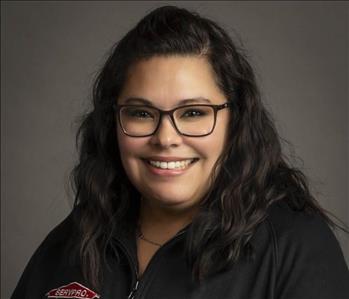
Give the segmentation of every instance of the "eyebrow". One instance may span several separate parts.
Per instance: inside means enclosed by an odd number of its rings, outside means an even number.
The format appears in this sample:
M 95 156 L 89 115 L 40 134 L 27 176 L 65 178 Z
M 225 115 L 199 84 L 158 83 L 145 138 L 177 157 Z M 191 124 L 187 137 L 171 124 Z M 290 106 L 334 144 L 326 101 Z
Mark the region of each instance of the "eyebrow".
M 199 97 L 195 98 L 183 99 L 177 102 L 177 106 L 179 106 L 189 104 L 206 103 L 210 103 L 212 102 L 208 99 L 203 97 Z M 150 100 L 144 98 L 138 97 L 130 97 L 125 100 L 125 104 L 139 103 L 151 106 L 155 106 L 154 105 Z

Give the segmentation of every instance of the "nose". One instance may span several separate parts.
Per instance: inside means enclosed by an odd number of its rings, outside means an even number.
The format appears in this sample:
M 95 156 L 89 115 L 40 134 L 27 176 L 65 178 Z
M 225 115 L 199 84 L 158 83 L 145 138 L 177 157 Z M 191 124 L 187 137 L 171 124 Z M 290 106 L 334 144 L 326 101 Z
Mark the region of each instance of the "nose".
M 164 148 L 175 147 L 179 145 L 182 141 L 182 135 L 179 134 L 176 129 L 169 115 L 164 115 L 160 121 L 159 127 L 152 137 L 151 142 L 153 145 L 160 146 Z

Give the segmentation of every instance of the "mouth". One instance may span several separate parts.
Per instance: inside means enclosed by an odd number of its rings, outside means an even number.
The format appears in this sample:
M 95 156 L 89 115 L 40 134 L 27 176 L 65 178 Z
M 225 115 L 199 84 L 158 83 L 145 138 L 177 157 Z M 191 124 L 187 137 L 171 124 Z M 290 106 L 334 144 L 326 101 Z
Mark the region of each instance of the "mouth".
M 198 158 L 190 158 L 192 159 L 187 159 L 172 161 L 165 161 L 149 160 L 145 160 L 146 163 L 155 168 L 165 170 L 183 170 L 187 168 L 198 161 L 200 159 Z

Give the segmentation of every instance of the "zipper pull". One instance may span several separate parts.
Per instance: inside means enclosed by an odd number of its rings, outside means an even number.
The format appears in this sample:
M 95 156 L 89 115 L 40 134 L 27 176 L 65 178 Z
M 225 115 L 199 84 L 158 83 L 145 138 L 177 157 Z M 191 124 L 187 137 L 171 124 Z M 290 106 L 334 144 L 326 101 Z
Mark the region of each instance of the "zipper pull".
M 138 280 L 137 280 L 134 287 L 133 288 L 127 298 L 129 299 L 133 299 L 138 288 L 139 282 Z

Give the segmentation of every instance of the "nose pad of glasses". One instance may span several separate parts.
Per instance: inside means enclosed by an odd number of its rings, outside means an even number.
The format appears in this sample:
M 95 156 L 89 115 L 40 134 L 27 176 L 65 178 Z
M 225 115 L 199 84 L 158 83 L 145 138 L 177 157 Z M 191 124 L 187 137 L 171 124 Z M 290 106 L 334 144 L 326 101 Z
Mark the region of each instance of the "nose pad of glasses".
M 172 129 L 176 134 L 178 136 L 182 135 L 181 134 L 178 130 L 174 121 L 170 115 L 162 115 L 160 118 L 158 126 L 155 131 L 155 132 L 153 133 L 157 135 L 162 133 L 161 131 L 163 130 L 164 122 L 169 121 L 170 125 L 171 125 Z M 167 126 L 167 124 L 164 125 Z M 171 134 L 173 134 L 172 132 Z

